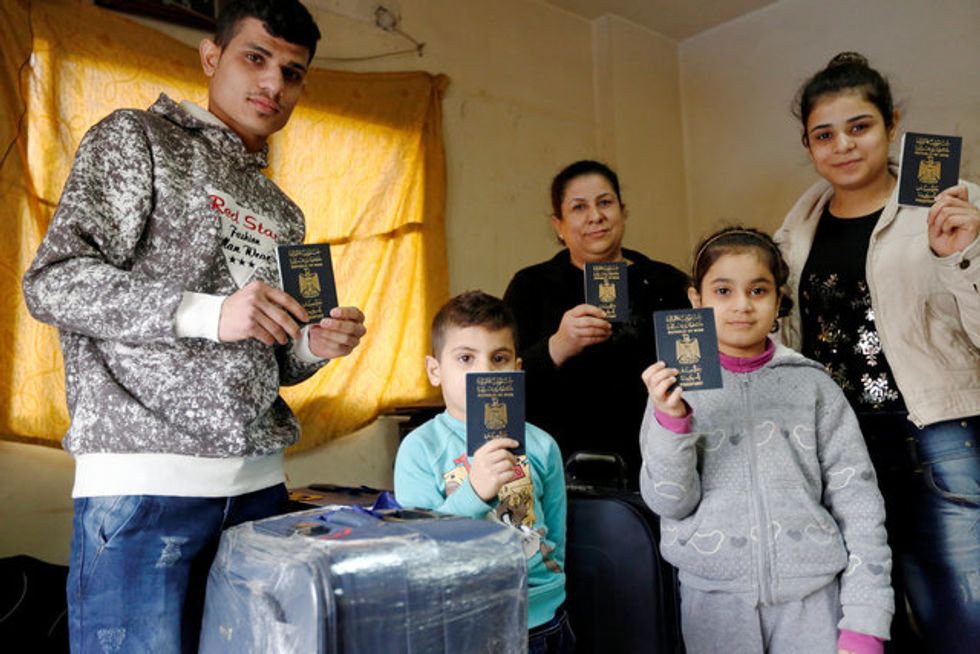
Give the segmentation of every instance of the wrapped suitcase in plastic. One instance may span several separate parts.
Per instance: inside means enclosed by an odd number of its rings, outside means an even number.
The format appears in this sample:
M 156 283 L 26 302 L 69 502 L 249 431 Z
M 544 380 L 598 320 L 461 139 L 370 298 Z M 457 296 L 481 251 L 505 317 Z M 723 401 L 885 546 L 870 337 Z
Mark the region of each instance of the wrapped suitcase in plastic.
M 362 508 L 333 506 L 308 510 L 244 524 L 225 531 L 209 576 L 200 647 L 201 654 L 250 653 L 478 653 L 526 652 L 527 645 L 527 596 L 526 561 L 517 532 L 503 525 L 416 510 L 369 511 Z

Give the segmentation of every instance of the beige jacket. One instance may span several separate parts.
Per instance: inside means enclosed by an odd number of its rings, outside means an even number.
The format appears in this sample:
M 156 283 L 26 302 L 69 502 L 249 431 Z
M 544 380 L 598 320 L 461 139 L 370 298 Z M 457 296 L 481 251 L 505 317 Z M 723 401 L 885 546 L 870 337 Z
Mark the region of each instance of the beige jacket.
M 946 257 L 936 257 L 928 247 L 927 222 L 928 209 L 898 206 L 896 188 L 871 236 L 866 263 L 866 272 L 874 314 L 883 350 L 909 412 L 910 419 L 919 426 L 980 414 L 980 237 L 960 252 Z M 802 344 L 798 292 L 800 275 L 809 253 L 820 216 L 833 193 L 831 185 L 823 179 L 805 192 L 788 214 L 775 237 L 789 265 L 794 312 L 782 321 L 780 334 L 784 343 L 798 350 Z M 980 207 L 980 186 L 963 181 L 968 186 L 970 201 Z

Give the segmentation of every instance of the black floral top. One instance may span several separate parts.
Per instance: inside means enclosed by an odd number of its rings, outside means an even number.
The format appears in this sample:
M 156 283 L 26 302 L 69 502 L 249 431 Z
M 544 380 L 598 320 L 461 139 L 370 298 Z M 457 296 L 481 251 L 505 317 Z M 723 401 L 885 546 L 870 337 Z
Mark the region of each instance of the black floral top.
M 827 206 L 823 211 L 807 261 L 802 271 L 799 292 L 804 355 L 823 364 L 842 389 L 857 413 L 888 413 L 905 411 L 905 406 L 883 352 L 877 329 L 866 276 L 866 261 L 870 237 L 883 210 L 862 217 L 841 219 L 832 215 Z

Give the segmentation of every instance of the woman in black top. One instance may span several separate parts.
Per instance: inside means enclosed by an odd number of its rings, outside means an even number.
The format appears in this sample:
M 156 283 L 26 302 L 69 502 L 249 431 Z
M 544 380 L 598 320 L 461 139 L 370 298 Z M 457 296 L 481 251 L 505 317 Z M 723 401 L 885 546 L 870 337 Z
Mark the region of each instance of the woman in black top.
M 686 275 L 675 268 L 622 247 L 626 215 L 616 174 L 602 163 L 586 160 L 570 164 L 554 178 L 551 189 L 552 209 L 551 223 L 565 248 L 549 260 L 521 270 L 512 278 L 504 297 L 518 321 L 518 347 L 527 375 L 527 420 L 553 434 L 566 457 L 579 450 L 599 450 L 619 453 L 627 463 L 629 485 L 636 487 L 640 464 L 638 435 L 646 400 L 645 390 L 639 374 L 656 359 L 652 315 L 655 310 L 688 307 Z M 610 324 L 600 308 L 584 303 L 584 265 L 588 262 L 607 262 L 624 261 L 628 264 L 629 322 Z

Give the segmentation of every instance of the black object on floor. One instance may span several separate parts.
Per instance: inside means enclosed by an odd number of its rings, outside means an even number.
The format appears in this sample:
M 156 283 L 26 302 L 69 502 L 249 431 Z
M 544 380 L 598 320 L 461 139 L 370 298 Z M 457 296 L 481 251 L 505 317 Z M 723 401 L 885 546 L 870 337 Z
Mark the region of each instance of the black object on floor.
M 317 506 L 342 505 L 350 505 L 366 507 L 372 506 L 384 490 L 363 485 L 358 487 L 344 486 L 325 483 L 316 483 L 305 487 L 289 489 L 289 511 L 298 511 Z
M 566 466 L 566 480 L 568 488 L 568 523 L 566 565 L 566 604 L 577 643 L 576 652 L 606 654 L 644 652 L 652 654 L 680 654 L 684 651 L 679 618 L 679 590 L 676 570 L 661 558 L 659 551 L 659 519 L 644 503 L 638 492 L 626 490 L 625 465 L 617 454 L 577 453 L 570 457 Z
M 0 558 L 0 642 L 7 646 L 21 647 L 20 651 L 56 653 L 69 652 L 66 589 L 67 567 L 48 563 L 25 555 Z

